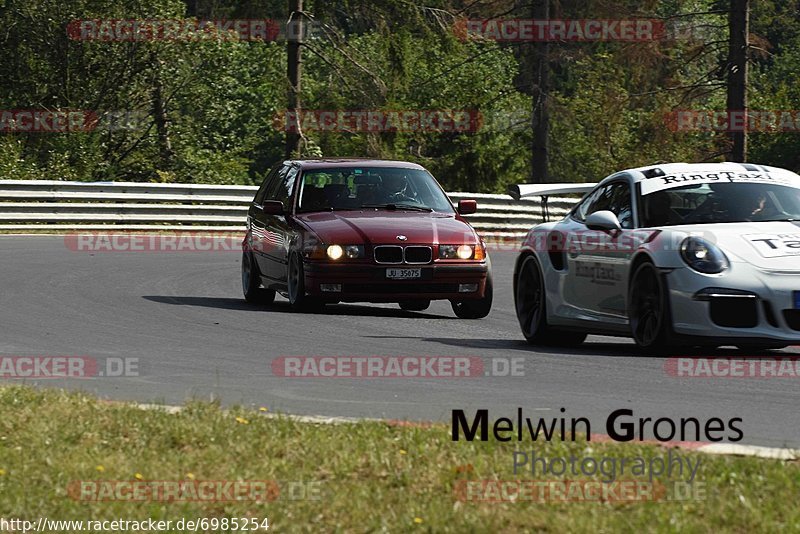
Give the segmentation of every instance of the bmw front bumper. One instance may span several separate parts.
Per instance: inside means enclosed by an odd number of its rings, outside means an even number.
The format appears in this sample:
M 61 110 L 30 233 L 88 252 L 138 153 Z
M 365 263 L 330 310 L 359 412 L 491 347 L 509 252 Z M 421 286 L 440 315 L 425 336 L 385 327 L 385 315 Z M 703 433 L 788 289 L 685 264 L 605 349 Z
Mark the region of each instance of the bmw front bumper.
M 406 300 L 470 300 L 483 298 L 489 267 L 488 262 L 454 263 L 415 265 L 378 265 L 369 263 L 337 264 L 322 261 L 304 263 L 306 289 L 309 294 L 332 301 L 349 302 L 396 302 Z M 404 280 L 387 279 L 387 268 L 400 268 L 404 269 L 419 268 L 422 274 L 419 278 Z M 329 291 L 333 287 L 338 286 L 339 291 Z M 462 291 L 473 287 L 472 291 Z

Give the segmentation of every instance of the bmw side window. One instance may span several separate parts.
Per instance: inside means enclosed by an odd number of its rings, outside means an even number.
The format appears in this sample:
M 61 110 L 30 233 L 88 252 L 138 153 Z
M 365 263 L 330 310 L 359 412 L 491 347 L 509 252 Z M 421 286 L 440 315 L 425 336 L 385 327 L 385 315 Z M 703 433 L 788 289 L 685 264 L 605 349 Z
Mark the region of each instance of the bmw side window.
M 267 192 L 272 181 L 277 173 L 278 168 L 273 168 L 267 175 L 256 194 L 254 200 L 254 204 L 261 206 L 266 198 Z
M 269 199 L 280 201 L 284 204 L 284 209 L 288 211 L 290 208 L 290 201 L 292 194 L 297 173 L 297 168 L 288 166 L 284 166 L 280 170 L 274 182 L 269 188 Z

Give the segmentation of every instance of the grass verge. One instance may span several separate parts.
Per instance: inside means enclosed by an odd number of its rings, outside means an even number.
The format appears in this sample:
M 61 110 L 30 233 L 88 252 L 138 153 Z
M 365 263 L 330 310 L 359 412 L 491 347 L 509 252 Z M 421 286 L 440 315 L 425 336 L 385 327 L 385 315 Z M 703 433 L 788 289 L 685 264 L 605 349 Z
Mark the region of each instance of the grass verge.
M 371 422 L 330 425 L 302 423 L 286 418 L 262 418 L 258 412 L 239 409 L 223 410 L 211 403 L 192 403 L 175 415 L 102 401 L 82 394 L 13 386 L 0 388 L 0 517 L 34 520 L 43 515 L 51 519 L 161 519 L 241 517 L 269 518 L 272 531 L 380 531 L 483 532 L 487 531 L 602 532 L 736 532 L 800 530 L 800 511 L 794 502 L 800 488 L 800 468 L 797 464 L 752 458 L 720 457 L 679 452 L 701 462 L 696 479 L 704 484 L 704 498 L 675 501 L 566 503 L 478 502 L 457 500 L 454 490 L 464 480 L 527 478 L 512 472 L 513 443 L 451 441 L 446 424 L 422 428 Z M 91 481 L 274 480 L 280 490 L 268 502 L 164 502 L 159 500 L 86 502 L 69 495 L 71 483 Z M 537 454 L 550 457 L 665 457 L 667 449 L 650 445 L 602 444 L 582 442 L 536 444 Z

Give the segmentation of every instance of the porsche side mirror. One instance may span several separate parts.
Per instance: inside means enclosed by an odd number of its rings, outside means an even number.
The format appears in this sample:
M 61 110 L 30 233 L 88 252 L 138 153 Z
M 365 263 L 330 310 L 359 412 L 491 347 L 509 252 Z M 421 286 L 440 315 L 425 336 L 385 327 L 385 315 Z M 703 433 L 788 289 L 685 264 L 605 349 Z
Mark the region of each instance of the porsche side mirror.
M 590 214 L 586 219 L 585 223 L 588 228 L 592 230 L 610 231 L 621 230 L 621 226 L 617 217 L 612 211 L 602 210 Z
M 458 202 L 458 210 L 459 214 L 463 215 L 467 215 L 476 213 L 477 209 L 477 201 L 470 199 L 463 199 Z
M 282 201 L 266 200 L 268 201 L 264 201 L 261 208 L 264 214 L 271 215 L 280 215 L 284 214 L 284 209 Z

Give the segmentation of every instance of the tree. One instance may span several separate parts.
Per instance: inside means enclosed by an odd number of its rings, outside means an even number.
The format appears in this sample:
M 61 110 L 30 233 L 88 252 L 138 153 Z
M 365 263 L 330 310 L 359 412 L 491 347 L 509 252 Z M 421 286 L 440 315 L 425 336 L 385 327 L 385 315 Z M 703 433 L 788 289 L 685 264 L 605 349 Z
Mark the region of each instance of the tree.
M 748 126 L 747 115 L 748 54 L 749 42 L 749 0 L 731 0 L 729 16 L 729 45 L 727 79 L 727 109 L 730 117 L 737 113 L 743 113 L 742 129 L 735 127 L 731 128 L 731 134 L 732 146 L 730 156 L 731 161 L 744 162 L 747 158 L 747 130 Z

